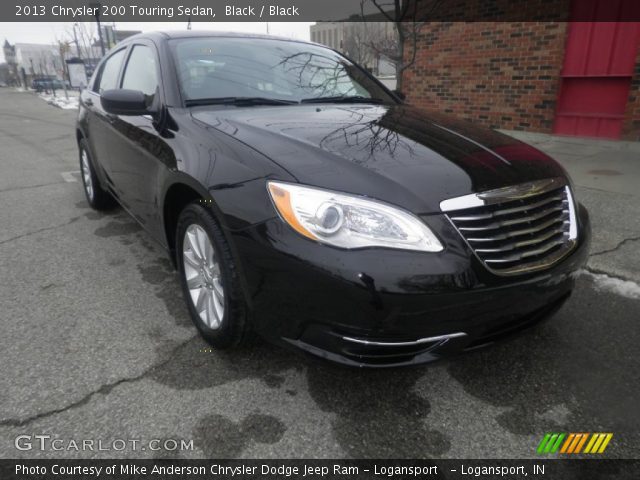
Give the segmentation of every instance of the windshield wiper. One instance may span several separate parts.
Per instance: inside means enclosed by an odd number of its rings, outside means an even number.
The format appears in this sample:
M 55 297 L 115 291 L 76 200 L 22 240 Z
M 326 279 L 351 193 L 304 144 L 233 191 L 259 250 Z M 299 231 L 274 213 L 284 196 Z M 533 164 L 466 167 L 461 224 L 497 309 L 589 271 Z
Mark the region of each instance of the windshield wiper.
M 300 103 L 366 103 L 381 104 L 385 102 L 382 99 L 365 97 L 363 96 L 333 96 L 329 97 L 319 97 L 302 99 Z
M 297 104 L 297 101 L 264 97 L 219 97 L 213 98 L 189 99 L 184 102 L 187 107 L 205 105 L 216 105 L 220 104 L 225 105 L 248 106 L 261 105 L 284 105 Z

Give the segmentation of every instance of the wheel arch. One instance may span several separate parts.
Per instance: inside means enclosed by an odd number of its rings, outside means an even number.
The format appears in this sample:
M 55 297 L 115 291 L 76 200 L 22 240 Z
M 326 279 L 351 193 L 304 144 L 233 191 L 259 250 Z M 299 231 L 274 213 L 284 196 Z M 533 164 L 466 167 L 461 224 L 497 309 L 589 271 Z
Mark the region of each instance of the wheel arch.
M 196 201 L 202 201 L 204 207 L 208 209 L 218 223 L 236 261 L 237 270 L 240 275 L 240 282 L 247 305 L 251 308 L 251 299 L 249 295 L 244 272 L 244 266 L 240 260 L 238 252 L 229 232 L 223 215 L 212 196 L 198 183 L 190 177 L 181 174 L 180 178 L 175 179 L 167 186 L 162 202 L 162 211 L 164 230 L 166 242 L 173 265 L 177 268 L 176 257 L 176 231 L 178 219 L 181 212 L 186 206 Z
M 179 216 L 183 209 L 191 203 L 207 198 L 205 193 L 191 185 L 182 181 L 176 181 L 167 188 L 163 199 L 162 208 L 162 216 L 166 243 L 175 266 L 176 229 Z
M 175 235 L 178 218 L 182 210 L 192 202 L 199 201 L 211 212 L 223 231 L 226 231 L 226 224 L 222 213 L 210 193 L 201 184 L 191 177 L 185 174 L 178 174 L 178 176 L 170 179 L 162 190 L 165 192 L 162 201 L 162 218 L 166 243 L 169 250 L 172 255 L 173 262 L 175 263 Z M 226 241 L 231 241 L 228 237 Z

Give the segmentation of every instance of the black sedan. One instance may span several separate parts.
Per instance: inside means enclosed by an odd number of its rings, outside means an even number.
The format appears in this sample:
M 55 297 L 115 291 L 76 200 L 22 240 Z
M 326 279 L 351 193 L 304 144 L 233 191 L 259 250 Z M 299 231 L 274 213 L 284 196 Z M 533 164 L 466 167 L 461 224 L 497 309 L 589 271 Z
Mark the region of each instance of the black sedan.
M 180 275 L 184 297 L 194 324 L 216 349 L 237 346 L 255 332 L 282 345 L 293 346 L 327 359 L 358 366 L 394 366 L 430 361 L 444 355 L 480 347 L 547 318 L 561 306 L 574 288 L 574 273 L 585 263 L 590 237 L 588 213 L 577 201 L 567 173 L 551 158 L 524 143 L 435 112 L 428 113 L 404 104 L 365 70 L 334 51 L 319 45 L 271 37 L 193 32 L 140 34 L 116 46 L 102 61 L 81 98 L 76 132 L 86 197 L 93 208 L 105 209 L 117 202 L 169 251 Z

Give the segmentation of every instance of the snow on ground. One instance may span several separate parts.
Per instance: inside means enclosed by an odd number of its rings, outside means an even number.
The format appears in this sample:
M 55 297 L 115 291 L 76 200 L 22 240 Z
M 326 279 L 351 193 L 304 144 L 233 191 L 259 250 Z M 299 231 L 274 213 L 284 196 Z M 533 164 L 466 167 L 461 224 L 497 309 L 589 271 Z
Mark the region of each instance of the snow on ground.
M 42 93 L 37 95 L 51 105 L 56 106 L 63 109 L 78 109 L 78 95 L 74 92 L 69 94 L 67 99 L 63 91 L 57 91 L 55 97 L 51 94 Z
M 611 292 L 618 295 L 633 299 L 640 299 L 640 285 L 635 282 L 615 278 L 605 274 L 596 274 L 583 270 L 580 273 L 588 276 L 593 279 L 595 287 L 598 289 Z

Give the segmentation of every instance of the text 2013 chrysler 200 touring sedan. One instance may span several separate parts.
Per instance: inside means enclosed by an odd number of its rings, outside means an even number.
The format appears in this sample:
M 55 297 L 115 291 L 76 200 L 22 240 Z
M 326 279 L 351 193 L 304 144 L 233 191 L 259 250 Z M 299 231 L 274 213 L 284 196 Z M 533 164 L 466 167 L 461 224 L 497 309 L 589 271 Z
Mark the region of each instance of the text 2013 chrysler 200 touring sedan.
M 329 48 L 297 41 L 244 35 L 185 32 L 141 34 L 116 46 L 101 63 L 81 99 L 76 132 L 86 197 L 93 208 L 107 208 L 116 200 L 173 255 L 190 315 L 202 335 L 218 349 L 238 345 L 253 331 L 276 342 L 349 365 L 388 366 L 419 363 L 480 346 L 546 318 L 561 306 L 574 288 L 574 273 L 586 260 L 590 234 L 588 212 L 577 202 L 567 173 L 547 155 L 515 139 L 436 113 L 424 113 L 404 104 L 363 69 Z

